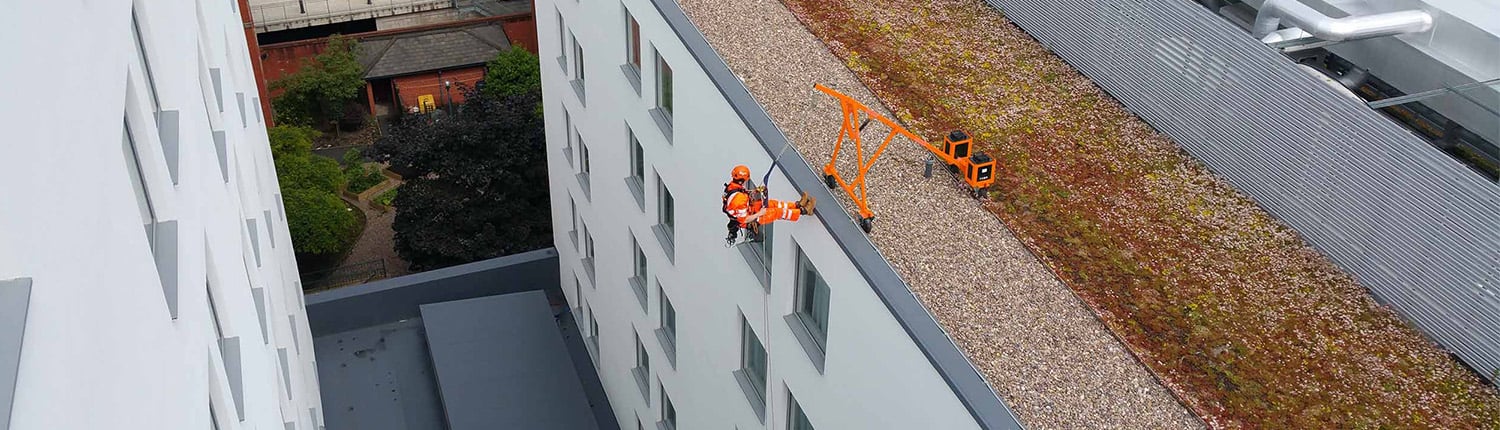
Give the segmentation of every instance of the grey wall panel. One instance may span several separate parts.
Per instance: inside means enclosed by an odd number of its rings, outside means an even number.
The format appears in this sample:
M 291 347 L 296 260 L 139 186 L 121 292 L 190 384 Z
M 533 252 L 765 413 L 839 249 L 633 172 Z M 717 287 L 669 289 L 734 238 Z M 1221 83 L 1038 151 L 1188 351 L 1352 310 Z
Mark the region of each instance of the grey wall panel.
M 16 279 L 0 280 L 0 430 L 8 429 L 11 409 L 15 398 L 15 385 L 17 380 L 25 329 L 32 283 L 31 278 L 18 278 Z
M 241 421 L 245 421 L 244 390 L 241 346 L 239 337 L 228 337 L 219 339 L 221 356 L 230 388 L 232 399 L 236 409 L 237 418 Z
M 1417 327 L 1490 379 L 1500 372 L 1500 208 L 1500 190 L 1390 120 L 1308 76 L 1291 61 L 1195 3 L 1184 0 L 1165 1 L 1061 2 L 1041 0 L 987 0 L 1007 17 L 1091 79 L 1135 113 L 1290 226 Z
M 155 226 L 157 244 L 153 252 L 156 265 L 170 317 L 175 320 L 178 316 L 179 301 L 178 286 L 178 224 L 176 220 L 157 222 Z
M 158 113 L 158 126 L 159 136 L 173 185 L 179 184 L 180 156 L 180 116 L 178 110 L 163 110 Z

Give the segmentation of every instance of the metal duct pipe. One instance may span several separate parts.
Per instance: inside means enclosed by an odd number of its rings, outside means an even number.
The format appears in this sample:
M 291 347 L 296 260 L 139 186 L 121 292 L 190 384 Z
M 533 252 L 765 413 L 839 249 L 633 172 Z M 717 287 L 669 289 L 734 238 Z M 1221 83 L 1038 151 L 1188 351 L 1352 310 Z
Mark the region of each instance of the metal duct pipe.
M 1277 30 L 1281 20 L 1285 19 L 1292 25 L 1320 39 L 1330 41 L 1342 41 L 1426 31 L 1432 27 L 1432 18 L 1427 12 L 1419 10 L 1409 10 L 1340 18 L 1332 18 L 1296 0 L 1266 0 L 1259 8 L 1253 28 L 1253 35 L 1258 39 L 1263 38 Z

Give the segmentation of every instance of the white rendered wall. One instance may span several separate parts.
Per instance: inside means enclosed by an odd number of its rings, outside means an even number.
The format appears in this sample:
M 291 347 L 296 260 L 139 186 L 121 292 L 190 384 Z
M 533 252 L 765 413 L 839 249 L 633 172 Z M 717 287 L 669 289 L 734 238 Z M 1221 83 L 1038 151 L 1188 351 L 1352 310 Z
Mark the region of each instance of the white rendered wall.
M 0 122 L 7 131 L 0 152 L 0 277 L 33 279 L 10 424 L 10 429 L 317 429 L 322 420 L 312 349 L 298 278 L 238 10 L 232 0 L 59 0 L 15 2 L 0 17 L 0 95 Z M 177 222 L 177 238 L 157 247 L 176 250 L 176 258 L 162 266 L 177 283 L 177 297 L 168 296 L 143 229 L 122 140 L 124 122 L 129 122 L 157 219 Z M 155 122 L 149 89 L 154 86 L 162 111 L 177 111 L 179 126 L 176 185 L 169 172 L 168 140 Z M 223 357 L 208 305 L 210 289 L 223 336 L 239 338 L 239 357 Z M 226 362 L 242 367 L 243 411 L 235 407 Z M 136 12 L 152 80 L 138 67 L 131 12 Z M 223 132 L 228 180 L 222 174 L 213 132 Z M 221 76 L 222 113 L 211 77 L 215 68 Z M 252 292 L 264 291 L 265 316 L 258 309 Z M 288 364 L 284 375 L 277 350 L 286 350 Z M 175 299 L 179 313 L 174 320 L 166 303 Z M 210 404 L 218 421 L 210 424 Z
M 771 160 L 648 0 L 539 0 L 536 4 L 547 125 L 549 170 L 556 246 L 560 254 L 563 288 L 573 308 L 587 304 L 599 327 L 599 374 L 622 428 L 635 429 L 637 417 L 650 429 L 661 416 L 661 391 L 664 386 L 677 408 L 679 429 L 786 429 L 788 389 L 818 429 L 976 429 L 978 425 L 819 222 L 777 223 L 771 286 L 768 295 L 738 250 L 723 247 L 725 218 L 719 209 L 722 187 L 732 166 L 746 163 L 758 180 Z M 793 311 L 794 245 L 802 247 L 832 288 L 825 372 L 817 371 L 782 317 Z M 754 413 L 731 373 L 740 367 L 740 319 L 743 314 L 766 347 L 769 356 L 768 409 L 764 424 Z M 671 144 L 649 113 L 656 93 L 653 46 L 675 70 L 675 116 Z M 675 259 L 669 259 L 650 228 L 657 223 L 657 183 L 652 170 L 667 184 L 676 200 Z M 579 99 L 557 57 L 566 50 L 559 29 L 558 13 L 585 51 L 585 99 Z M 625 9 L 639 21 L 644 41 L 641 93 L 637 93 L 619 66 L 626 63 Z M 647 173 L 644 211 L 637 205 L 624 180 L 629 174 L 627 124 L 644 146 Z M 678 311 L 677 364 L 671 367 L 653 331 L 660 326 L 660 295 L 664 290 Z M 591 152 L 590 193 L 574 178 L 580 167 L 563 152 L 568 145 L 564 108 Z M 649 260 L 648 311 L 643 312 L 627 280 L 633 275 L 631 237 L 639 241 Z M 596 273 L 591 283 L 581 260 L 580 246 L 571 236 L 570 198 L 595 244 Z M 635 365 L 634 329 L 651 355 L 650 400 L 643 398 L 630 371 Z M 779 174 L 771 175 L 772 198 L 794 200 L 797 194 Z M 584 331 L 588 330 L 585 316 L 577 315 Z

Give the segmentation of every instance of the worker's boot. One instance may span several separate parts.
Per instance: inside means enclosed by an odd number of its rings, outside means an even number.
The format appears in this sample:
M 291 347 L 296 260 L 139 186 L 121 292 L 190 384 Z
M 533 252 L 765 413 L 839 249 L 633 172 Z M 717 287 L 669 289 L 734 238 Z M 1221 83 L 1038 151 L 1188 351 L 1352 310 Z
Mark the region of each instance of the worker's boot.
M 740 228 L 738 221 L 734 220 L 730 220 L 727 226 L 727 235 L 725 240 L 726 244 L 733 245 L 738 238 Z
M 811 197 L 807 192 L 803 192 L 797 204 L 798 208 L 801 210 L 802 214 L 809 215 L 813 215 L 816 202 L 815 198 Z
M 761 235 L 761 225 L 759 221 L 751 219 L 746 223 L 747 231 L 747 240 L 753 242 L 760 242 L 764 239 Z

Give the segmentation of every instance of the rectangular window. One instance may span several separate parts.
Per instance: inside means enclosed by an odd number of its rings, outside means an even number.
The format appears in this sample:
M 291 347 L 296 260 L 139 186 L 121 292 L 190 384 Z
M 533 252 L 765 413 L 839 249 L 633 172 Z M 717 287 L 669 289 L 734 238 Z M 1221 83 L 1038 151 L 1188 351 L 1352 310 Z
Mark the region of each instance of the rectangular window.
M 644 181 L 645 165 L 643 147 L 631 127 L 626 123 L 627 139 L 629 150 L 629 161 L 630 165 L 629 174 L 624 181 L 639 210 L 646 212 Z
M 754 333 L 747 320 L 742 318 L 742 342 L 741 369 L 748 380 L 750 387 L 754 390 L 752 402 L 757 400 L 763 404 L 767 377 L 767 353 L 762 343 Z
M 586 200 L 591 199 L 591 180 L 590 175 L 591 169 L 590 150 L 586 143 L 582 139 L 579 135 L 578 144 L 580 171 L 576 176 L 578 182 Z
M 631 239 L 631 245 L 633 253 L 634 270 L 633 275 L 628 281 L 631 288 L 637 299 L 643 313 L 649 312 L 648 308 L 647 291 L 646 289 L 647 285 L 648 265 L 647 260 L 638 240 L 632 234 Z
M 638 71 L 641 69 L 641 51 L 640 28 L 639 24 L 633 16 L 627 10 L 625 14 L 627 22 L 627 31 L 628 63 Z
M 665 289 L 658 287 L 660 325 L 654 332 L 667 360 L 667 364 L 675 368 L 676 352 L 676 327 L 677 325 L 675 308 L 670 301 L 666 294 Z
M 582 314 L 586 329 L 581 329 L 585 338 L 585 343 L 588 350 L 597 365 L 599 361 L 598 340 L 598 326 L 595 313 L 593 314 L 591 308 L 587 302 L 581 300 Z
M 645 167 L 643 146 L 632 131 L 627 128 L 628 137 L 631 148 L 631 177 L 639 181 L 644 182 Z
M 584 58 L 584 52 L 583 47 L 579 44 L 575 34 L 573 38 L 574 64 L 573 70 L 574 72 L 574 79 L 580 81 L 585 81 Z
M 580 223 L 579 228 L 582 242 L 579 245 L 581 264 L 585 274 L 589 279 L 591 288 L 597 287 L 597 283 L 595 275 L 595 261 L 594 242 L 590 231 L 585 223 Z
M 583 248 L 584 252 L 584 258 L 591 260 L 593 260 L 595 256 L 594 243 L 591 233 L 584 227 L 584 244 Z
M 559 47 L 557 52 L 559 52 L 558 62 L 566 73 L 568 70 L 567 53 L 568 46 L 568 33 L 564 18 L 559 9 L 557 12 L 557 22 L 559 38 Z
M 676 414 L 675 407 L 664 388 L 661 393 L 662 397 L 662 422 L 667 429 L 676 429 Z
M 649 372 L 650 368 L 650 361 L 648 353 L 640 339 L 639 333 L 635 335 L 637 367 Z
M 675 223 L 675 203 L 673 197 L 667 187 L 658 177 L 660 208 L 659 209 L 659 222 L 666 230 L 669 233 L 673 232 Z
M 648 270 L 648 262 L 643 250 L 640 248 L 639 244 L 633 241 L 634 246 L 634 276 L 643 280 L 647 278 Z
M 788 430 L 814 430 L 813 426 L 803 410 L 792 394 L 788 391 Z
M 673 73 L 671 68 L 657 51 L 657 82 L 656 105 L 662 112 L 668 121 L 672 118 L 673 108 L 672 89 Z
M 799 249 L 798 255 L 797 272 L 796 311 L 803 322 L 808 328 L 819 347 L 826 348 L 826 339 L 829 320 L 829 301 L 830 290 L 828 285 L 820 275 L 805 254 Z
M 649 380 L 650 368 L 650 359 L 638 332 L 632 331 L 635 341 L 636 363 L 636 367 L 631 370 L 632 375 L 636 381 L 637 387 L 648 405 L 650 402 Z
M 580 170 L 584 175 L 588 175 L 591 169 L 590 162 L 589 150 L 586 144 L 579 135 L 578 144 L 578 148 L 580 156 Z
M 661 326 L 667 336 L 675 343 L 676 314 L 675 309 L 669 299 L 665 294 L 661 294 Z

